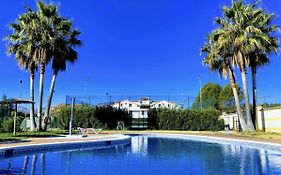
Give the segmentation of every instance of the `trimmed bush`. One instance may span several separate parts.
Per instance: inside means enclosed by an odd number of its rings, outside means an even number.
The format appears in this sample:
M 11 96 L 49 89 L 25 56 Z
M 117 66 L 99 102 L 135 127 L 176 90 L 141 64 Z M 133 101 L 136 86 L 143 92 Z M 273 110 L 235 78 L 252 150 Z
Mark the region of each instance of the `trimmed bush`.
M 185 109 L 185 110 L 163 109 L 159 109 L 155 110 L 150 110 L 148 114 L 148 125 L 149 129 L 172 130 L 182 130 L 201 131 L 210 130 L 215 131 L 224 129 L 224 122 L 219 120 L 220 112 L 216 110 L 210 109 L 205 110 L 201 111 L 195 110 L 189 110 Z
M 125 110 L 117 109 L 110 107 L 96 107 L 81 105 L 76 105 L 75 107 L 74 114 L 73 127 L 75 128 L 79 127 L 90 128 L 94 127 L 97 128 L 111 129 L 115 129 L 118 121 L 123 121 L 126 128 L 131 126 L 131 116 Z M 56 128 L 65 129 L 69 129 L 70 111 L 71 110 L 70 106 L 65 106 L 60 108 L 60 110 L 53 114 L 53 120 L 51 126 L 51 127 Z

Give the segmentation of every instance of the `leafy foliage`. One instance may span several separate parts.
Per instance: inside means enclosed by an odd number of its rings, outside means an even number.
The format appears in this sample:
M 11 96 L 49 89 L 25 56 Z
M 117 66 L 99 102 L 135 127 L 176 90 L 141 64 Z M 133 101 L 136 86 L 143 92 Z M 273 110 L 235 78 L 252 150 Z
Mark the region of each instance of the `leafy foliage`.
M 148 119 L 148 123 L 149 129 L 172 130 L 187 130 L 196 131 L 215 130 L 213 131 L 221 130 L 224 128 L 224 124 L 223 120 L 219 120 L 220 112 L 216 110 L 210 109 L 205 110 L 201 111 L 195 110 L 186 110 L 188 109 L 183 110 L 161 109 L 156 109 L 158 110 L 153 110 L 149 111 Z
M 219 97 L 221 89 L 220 85 L 213 83 L 206 83 L 201 90 L 202 106 L 203 109 L 213 108 L 214 109 L 220 109 L 219 101 Z M 195 101 L 192 106 L 193 109 L 200 109 L 200 94 L 198 94 Z
M 12 116 L 7 116 L 3 118 L 1 118 L 0 123 L 0 132 L 8 133 L 12 133 L 13 132 L 14 124 L 14 118 L 13 118 L 14 113 L 13 111 Z M 16 132 L 20 131 L 20 125 L 24 119 L 24 114 L 22 113 L 17 113 Z
M 131 117 L 128 112 L 124 111 L 126 110 L 117 109 L 110 107 L 94 107 L 82 105 L 76 105 L 75 108 L 74 112 L 74 116 L 73 127 L 75 128 L 80 127 L 91 128 L 93 127 L 98 128 L 111 129 L 115 129 L 118 121 L 123 121 L 125 125 L 125 127 L 130 127 L 131 125 Z M 58 111 L 53 114 L 54 115 L 53 120 L 51 126 L 55 128 L 65 129 L 69 129 L 70 111 L 71 110 L 70 106 L 64 106 Z
M 232 88 L 230 84 L 228 84 L 224 86 L 220 93 L 219 97 L 220 105 L 220 109 L 225 112 L 235 112 L 236 110 L 235 101 Z M 241 104 L 243 101 L 243 93 L 242 93 L 240 88 L 239 85 L 236 85 L 236 89 L 237 89 L 240 101 Z
M 7 116 L 10 116 L 11 115 L 12 107 L 14 107 L 10 104 L 0 104 L 0 119 L 2 119 Z M 2 97 L 2 100 L 6 100 L 7 98 L 8 97 L 4 94 Z

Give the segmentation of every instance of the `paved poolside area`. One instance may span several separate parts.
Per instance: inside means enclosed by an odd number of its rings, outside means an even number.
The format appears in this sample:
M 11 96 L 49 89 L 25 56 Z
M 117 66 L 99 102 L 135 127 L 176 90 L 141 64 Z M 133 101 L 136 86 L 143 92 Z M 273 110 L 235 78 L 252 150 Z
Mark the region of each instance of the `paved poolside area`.
M 201 131 L 203 132 L 191 131 L 166 131 L 168 132 L 162 131 L 141 131 L 135 132 L 129 131 L 124 133 L 129 134 L 180 134 L 196 136 L 196 135 L 201 136 L 212 137 L 224 139 L 230 139 L 241 140 L 259 142 L 263 142 L 277 144 L 281 144 L 281 139 L 265 138 L 260 138 L 247 136 L 239 135 L 239 133 L 225 132 L 207 132 Z
M 60 143 L 79 142 L 87 142 L 92 141 L 103 140 L 114 139 L 120 137 L 120 135 L 116 134 L 98 134 L 100 135 L 93 134 L 89 134 L 88 137 L 74 136 L 76 135 L 74 135 L 70 137 L 57 137 L 39 138 L 31 138 L 24 140 L 20 141 L 4 142 L 0 143 L 0 149 L 3 148 L 21 146 L 34 145 L 43 144 Z
M 106 140 L 115 139 L 121 136 L 115 132 L 106 132 L 106 133 L 95 135 L 97 134 L 88 134 L 88 137 L 83 137 L 74 135 L 70 137 L 61 137 L 39 138 L 31 138 L 24 140 L 20 141 L 8 142 L 0 142 L 0 148 L 9 147 L 23 146 L 30 145 L 46 144 L 57 143 L 81 142 L 85 142 L 101 140 Z M 241 136 L 236 134 L 224 132 L 213 132 L 215 133 L 209 132 L 196 132 L 170 131 L 166 132 L 148 131 L 128 131 L 124 133 L 127 134 L 179 134 L 189 136 L 187 135 L 194 136 L 202 136 L 215 138 L 224 139 L 231 139 L 243 141 L 264 142 L 270 144 L 281 144 L 281 140 L 275 139 L 263 138 L 259 138 L 247 136 Z

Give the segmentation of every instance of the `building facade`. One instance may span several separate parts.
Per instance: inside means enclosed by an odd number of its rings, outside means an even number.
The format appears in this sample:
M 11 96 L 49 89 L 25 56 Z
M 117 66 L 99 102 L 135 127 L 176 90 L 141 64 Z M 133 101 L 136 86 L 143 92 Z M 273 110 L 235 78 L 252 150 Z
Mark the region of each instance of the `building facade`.
M 181 108 L 174 102 L 170 102 L 165 100 L 158 101 L 154 101 L 147 97 L 143 98 L 142 98 L 137 101 L 123 100 L 124 101 L 115 102 L 112 106 L 112 107 L 126 110 L 131 114 L 133 119 L 148 118 L 148 110 L 151 109 L 165 108 L 172 109 L 177 109 Z

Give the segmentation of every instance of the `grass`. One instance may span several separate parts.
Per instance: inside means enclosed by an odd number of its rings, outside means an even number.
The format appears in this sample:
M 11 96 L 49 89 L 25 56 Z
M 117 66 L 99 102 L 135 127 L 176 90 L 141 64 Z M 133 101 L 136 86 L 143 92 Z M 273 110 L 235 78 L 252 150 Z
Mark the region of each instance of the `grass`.
M 14 135 L 11 133 L 0 133 L 0 142 L 11 141 L 17 141 L 29 138 L 39 138 L 52 137 L 56 137 L 61 136 L 65 134 L 67 134 L 67 132 L 59 131 L 49 131 L 47 132 L 19 132 Z
M 260 138 L 265 139 L 280 140 L 281 140 L 281 133 L 270 132 L 256 131 L 254 132 L 246 132 L 236 133 L 242 136 L 249 137 Z
M 0 142 L 9 141 L 15 141 L 23 139 L 21 138 L 14 137 L 14 135 L 9 133 L 0 133 Z
M 264 107 L 265 112 L 267 110 L 281 109 L 281 106 L 275 106 L 273 107 Z

